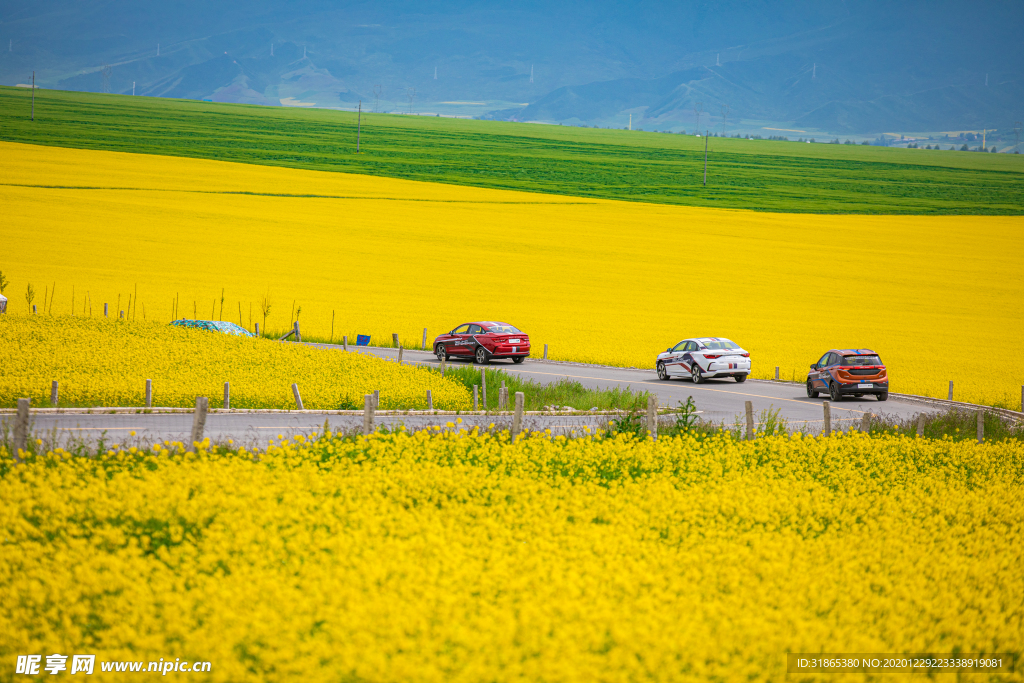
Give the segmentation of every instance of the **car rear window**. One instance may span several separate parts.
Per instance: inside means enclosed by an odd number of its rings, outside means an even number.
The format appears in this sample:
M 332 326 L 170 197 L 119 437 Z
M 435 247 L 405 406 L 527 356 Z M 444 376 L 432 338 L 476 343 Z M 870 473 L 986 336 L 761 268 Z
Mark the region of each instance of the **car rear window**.
M 521 331 L 511 325 L 503 324 L 498 325 L 492 325 L 488 327 L 488 332 L 495 334 L 521 334 Z
M 704 346 L 708 349 L 716 350 L 739 349 L 740 347 L 736 344 L 727 340 L 723 340 L 719 341 L 712 341 L 704 342 Z
M 857 355 L 855 356 L 843 356 L 841 360 L 841 366 L 879 366 L 883 364 L 877 355 Z

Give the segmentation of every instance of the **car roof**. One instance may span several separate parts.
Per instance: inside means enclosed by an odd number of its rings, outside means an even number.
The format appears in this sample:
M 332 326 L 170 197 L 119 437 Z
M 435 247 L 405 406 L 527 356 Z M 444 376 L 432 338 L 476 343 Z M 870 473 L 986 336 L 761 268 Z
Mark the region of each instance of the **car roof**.
M 500 326 L 504 325 L 511 326 L 510 324 L 502 322 L 494 321 L 476 321 L 468 324 L 474 324 L 486 327 L 489 326 Z
M 836 349 L 830 350 L 841 356 L 870 355 L 878 355 L 873 350 L 861 348 L 863 349 Z

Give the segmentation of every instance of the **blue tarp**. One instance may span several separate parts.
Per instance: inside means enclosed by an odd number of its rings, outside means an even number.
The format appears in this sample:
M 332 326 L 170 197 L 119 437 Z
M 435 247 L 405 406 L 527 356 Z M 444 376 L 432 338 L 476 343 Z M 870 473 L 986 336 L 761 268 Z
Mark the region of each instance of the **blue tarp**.
M 368 346 L 370 341 L 370 335 L 357 335 L 357 339 L 356 344 L 358 346 Z
M 216 321 L 181 319 L 172 322 L 171 325 L 181 327 L 199 329 L 224 333 L 230 335 L 254 337 L 254 335 L 235 323 L 223 321 Z

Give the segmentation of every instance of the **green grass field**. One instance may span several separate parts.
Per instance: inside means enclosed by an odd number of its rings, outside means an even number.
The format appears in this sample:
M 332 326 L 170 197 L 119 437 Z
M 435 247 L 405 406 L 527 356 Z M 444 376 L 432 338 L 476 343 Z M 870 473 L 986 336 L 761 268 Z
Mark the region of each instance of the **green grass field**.
M 29 121 L 30 89 L 0 87 L 0 140 L 58 146 L 180 156 L 373 175 L 474 186 L 646 202 L 803 213 L 946 214 L 1024 214 L 1024 155 L 1014 155 L 710 138 L 707 188 L 702 186 L 704 140 L 698 137 L 658 133 L 394 115 L 362 115 L 362 153 L 355 154 L 356 114 L 338 111 L 220 104 L 205 102 L 42 90 L 36 92 L 35 121 Z

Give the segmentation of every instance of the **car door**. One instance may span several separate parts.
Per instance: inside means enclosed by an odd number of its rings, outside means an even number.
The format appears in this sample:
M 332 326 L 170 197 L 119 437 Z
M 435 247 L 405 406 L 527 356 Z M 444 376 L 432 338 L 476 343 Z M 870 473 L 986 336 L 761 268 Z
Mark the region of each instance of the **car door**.
M 823 390 L 827 391 L 829 387 L 831 376 L 829 369 L 836 361 L 838 355 L 832 352 L 825 354 L 819 363 L 818 372 L 818 381 L 817 386 Z
M 467 336 L 466 334 L 466 344 L 467 354 L 474 354 L 477 346 L 480 342 L 475 338 L 479 335 L 485 334 L 485 330 L 479 325 L 474 324 L 470 326 Z
M 687 341 L 682 350 L 681 359 L 680 370 L 684 372 L 688 375 L 691 374 L 693 366 L 697 362 L 694 355 L 698 348 L 698 343 L 694 341 Z
M 471 352 L 467 350 L 466 341 L 469 335 L 470 324 L 463 324 L 454 329 L 447 341 L 448 353 L 451 355 L 466 355 Z
M 827 361 L 831 353 L 827 353 L 822 356 L 820 360 L 815 363 L 809 373 L 809 379 L 812 386 L 817 389 L 821 390 L 824 386 L 821 380 L 821 376 L 822 368 L 827 366 Z
M 687 344 L 685 340 L 680 342 L 672 348 L 664 362 L 666 371 L 670 375 L 683 375 L 688 373 L 687 369 L 682 365 L 682 361 L 684 354 L 684 349 Z

